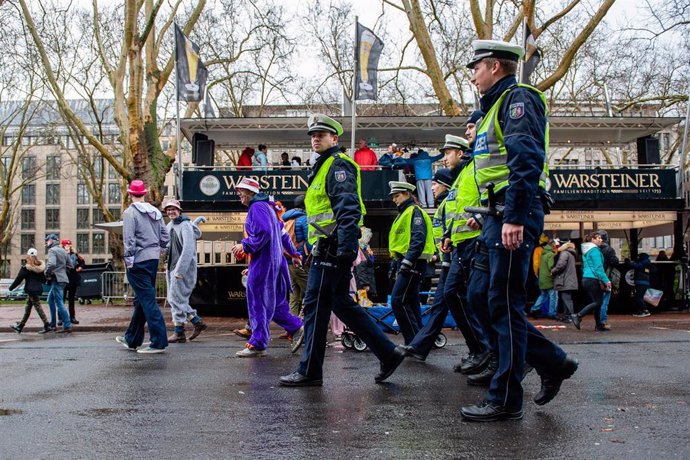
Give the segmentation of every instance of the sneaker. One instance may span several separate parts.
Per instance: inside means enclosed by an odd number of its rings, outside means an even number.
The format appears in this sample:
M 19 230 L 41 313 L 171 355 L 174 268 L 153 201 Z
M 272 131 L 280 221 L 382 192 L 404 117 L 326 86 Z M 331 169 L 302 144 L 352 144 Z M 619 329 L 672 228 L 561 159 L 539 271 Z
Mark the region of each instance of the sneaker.
M 121 344 L 127 349 L 131 351 L 136 351 L 136 347 L 131 347 L 125 339 L 125 337 L 123 336 L 117 336 L 115 339 L 116 342 Z
M 37 333 L 42 334 L 43 334 L 54 331 L 56 329 L 54 328 L 48 324 L 45 324 L 43 329 Z
M 634 317 L 646 317 L 651 316 L 651 313 L 647 310 L 633 314 Z
M 244 329 L 235 329 L 233 332 L 237 335 L 244 338 L 251 338 L 252 332 L 252 330 L 247 328 L 242 328 Z
M 236 356 L 241 357 L 263 357 L 267 355 L 266 350 L 261 350 L 257 349 L 254 345 L 247 343 L 244 349 L 236 352 Z
M 146 346 L 148 347 L 136 349 L 137 353 L 146 354 L 157 354 L 164 353 L 166 349 L 158 348 L 154 348 L 150 346 Z
M 19 334 L 21 334 L 22 330 L 23 330 L 23 326 L 18 324 L 9 325 L 11 326 L 9 327 Z
M 302 345 L 304 340 L 304 328 L 303 326 L 295 332 L 293 336 L 289 339 L 291 343 L 291 353 L 296 353 Z

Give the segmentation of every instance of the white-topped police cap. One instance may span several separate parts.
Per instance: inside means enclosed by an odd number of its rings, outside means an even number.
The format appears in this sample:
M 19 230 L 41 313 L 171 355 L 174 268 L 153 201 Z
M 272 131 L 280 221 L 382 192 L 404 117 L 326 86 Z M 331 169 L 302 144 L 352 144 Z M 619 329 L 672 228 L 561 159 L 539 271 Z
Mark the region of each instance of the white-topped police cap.
M 401 192 L 406 192 L 410 193 L 414 192 L 416 188 L 415 185 L 411 184 L 407 182 L 397 181 L 389 181 L 389 186 L 391 190 L 389 194 L 390 195 Z
M 524 49 L 519 45 L 497 40 L 475 40 L 472 44 L 474 52 L 474 55 L 466 67 L 472 69 L 479 62 L 483 59 L 491 57 L 496 58 L 513 60 L 517 62 L 524 56 Z
M 445 142 L 444 146 L 439 151 L 443 152 L 447 149 L 456 149 L 465 151 L 465 150 L 469 149 L 469 142 L 465 139 L 461 137 L 449 134 L 446 134 L 445 138 Z
M 341 136 L 344 131 L 342 125 L 334 119 L 323 114 L 315 113 L 310 116 L 307 122 L 308 130 L 308 134 L 310 135 L 314 132 L 324 131 Z

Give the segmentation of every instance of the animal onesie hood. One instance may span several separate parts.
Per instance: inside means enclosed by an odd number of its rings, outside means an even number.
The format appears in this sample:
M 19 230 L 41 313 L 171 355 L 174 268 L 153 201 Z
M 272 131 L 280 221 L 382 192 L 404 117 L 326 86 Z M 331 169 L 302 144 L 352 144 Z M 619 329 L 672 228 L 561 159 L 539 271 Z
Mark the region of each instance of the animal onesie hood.
M 252 336 L 247 342 L 260 350 L 266 349 L 270 339 L 269 324 L 271 319 L 292 335 L 302 326 L 301 319 L 290 314 L 287 296 L 290 291 L 290 280 L 283 251 L 287 242 L 292 247 L 290 253 L 294 254 L 295 250 L 266 195 L 261 193 L 254 196 L 249 204 L 249 209 L 245 225 L 246 237 L 241 242 L 244 252 L 251 255 L 248 269 L 247 288 L 247 301 L 250 325 L 252 329 Z
M 170 238 L 168 245 L 168 260 L 166 274 L 166 279 L 168 288 L 167 295 L 167 300 L 171 308 L 173 320 L 176 326 L 182 325 L 198 314 L 189 304 L 189 299 L 196 284 L 197 276 L 196 242 L 201 236 L 201 231 L 196 224 L 191 222 L 187 216 L 181 214 L 178 218 L 170 220 L 166 227 Z

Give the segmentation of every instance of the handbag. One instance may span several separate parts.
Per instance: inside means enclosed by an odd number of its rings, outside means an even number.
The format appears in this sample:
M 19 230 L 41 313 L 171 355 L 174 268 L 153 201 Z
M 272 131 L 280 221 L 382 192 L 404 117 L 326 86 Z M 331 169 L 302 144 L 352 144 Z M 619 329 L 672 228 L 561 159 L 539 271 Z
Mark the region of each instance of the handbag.
M 658 307 L 663 295 L 663 291 L 651 288 L 648 288 L 645 293 L 643 297 L 644 301 L 649 304 L 655 307 Z

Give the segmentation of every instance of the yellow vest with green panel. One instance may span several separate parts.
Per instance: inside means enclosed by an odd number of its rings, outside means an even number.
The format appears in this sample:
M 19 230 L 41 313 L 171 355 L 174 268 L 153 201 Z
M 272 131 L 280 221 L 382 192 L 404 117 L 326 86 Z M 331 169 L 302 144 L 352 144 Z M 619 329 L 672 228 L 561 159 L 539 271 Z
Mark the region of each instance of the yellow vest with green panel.
M 523 84 L 518 84 L 505 90 L 486 114 L 477 130 L 475 144 L 475 152 L 481 152 L 474 155 L 475 169 L 475 177 L 482 202 L 488 200 L 488 187 L 489 183 L 494 183 L 494 192 L 498 193 L 509 185 L 509 169 L 507 165 L 507 152 L 505 147 L 503 133 L 498 118 L 500 108 L 507 94 L 518 86 L 528 89 L 538 94 L 544 105 L 544 116 L 548 116 L 547 102 L 543 93 L 534 87 Z M 548 162 L 545 157 L 543 172 L 540 178 L 539 187 L 545 189 L 548 175 Z M 545 154 L 548 154 L 549 136 L 549 126 L 547 120 L 545 136 Z
M 315 223 L 321 226 L 327 233 L 332 234 L 336 226 L 335 215 L 331 206 L 331 202 L 326 189 L 326 184 L 327 176 L 331 166 L 335 159 L 335 156 L 330 156 L 322 165 L 307 190 L 305 198 L 305 207 L 307 215 L 307 220 L 309 224 Z M 339 152 L 339 158 L 347 161 L 355 166 L 357 177 L 357 190 L 361 211 L 361 217 L 358 225 L 363 226 L 363 218 L 366 213 L 366 209 L 362 200 L 361 187 L 361 180 L 359 167 L 351 158 Z M 327 237 L 317 230 L 310 224 L 308 230 L 308 242 L 313 245 L 319 238 Z
M 481 230 L 474 230 L 466 224 L 468 220 L 473 215 L 464 211 L 465 206 L 479 206 L 479 195 L 474 175 L 475 174 L 472 161 L 461 170 L 452 186 L 446 201 L 446 217 L 448 222 L 447 227 L 451 229 L 451 240 L 454 246 L 464 241 L 479 236 Z
M 430 219 L 429 215 L 416 205 L 410 205 L 401 213 L 397 216 L 392 225 L 389 235 L 389 251 L 392 257 L 397 258 L 402 258 L 406 255 L 410 245 L 412 217 L 415 209 L 419 209 L 423 217 L 427 231 L 425 244 L 420 259 L 430 260 L 434 253 L 435 249 L 431 218 Z
M 443 236 L 451 220 L 447 218 L 446 207 L 447 197 L 442 201 L 434 214 L 432 221 L 432 232 L 434 240 L 434 244 L 440 253 L 443 242 Z

